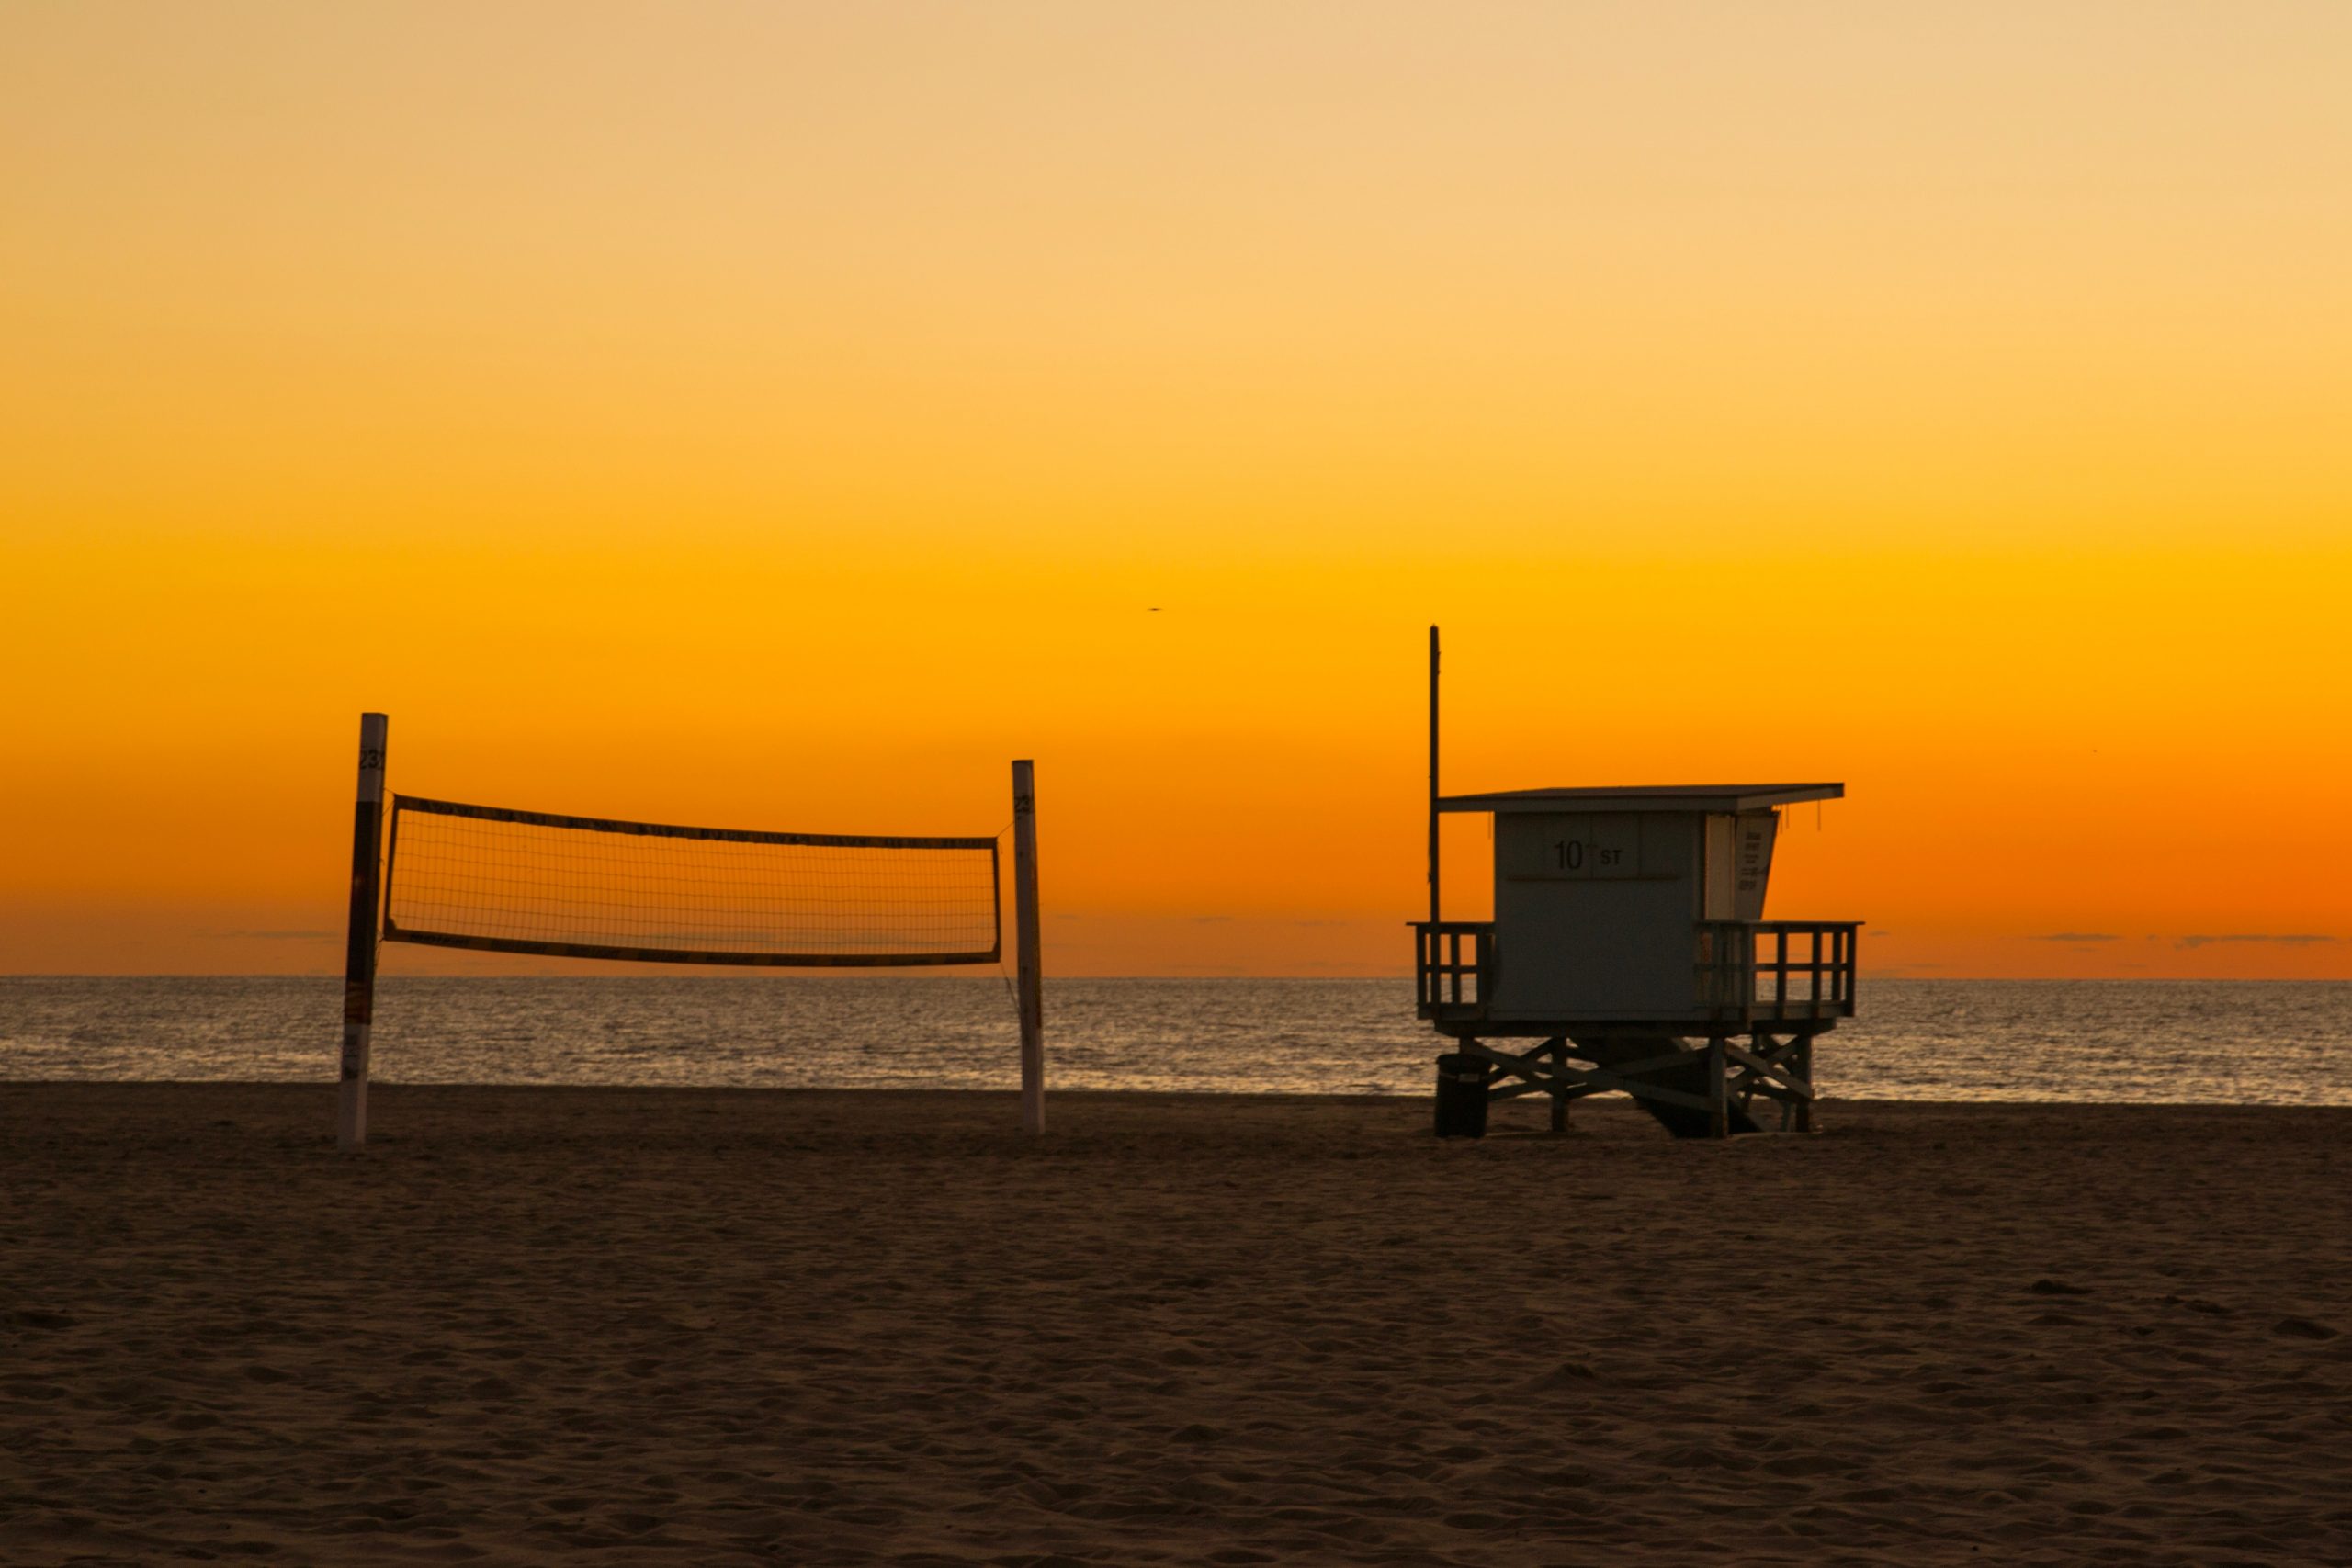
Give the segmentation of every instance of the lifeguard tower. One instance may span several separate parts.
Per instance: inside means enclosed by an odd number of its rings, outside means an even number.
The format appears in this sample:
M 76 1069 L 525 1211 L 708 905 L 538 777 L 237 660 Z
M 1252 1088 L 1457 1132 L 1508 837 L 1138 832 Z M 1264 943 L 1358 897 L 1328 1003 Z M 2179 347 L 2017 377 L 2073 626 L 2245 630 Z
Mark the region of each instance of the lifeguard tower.
M 1438 633 L 1430 628 L 1430 919 L 1417 923 L 1418 1014 L 1455 1043 L 1451 1081 L 1442 1060 L 1440 1132 L 1482 1132 L 1486 1101 L 1549 1094 L 1554 1129 L 1564 1129 L 1570 1100 L 1610 1090 L 1627 1092 L 1678 1137 L 1720 1137 L 1759 1131 L 1758 1100 L 1778 1104 L 1781 1130 L 1811 1131 L 1813 1040 L 1853 1014 L 1858 922 L 1763 919 L 1781 807 L 1843 797 L 1838 783 L 1543 788 L 1444 796 L 1438 790 Z M 1493 919 L 1475 922 L 1442 919 L 1438 826 L 1442 813 L 1488 813 L 1493 820 Z M 1447 1099 L 1470 1094 L 1470 1124 L 1448 1124 Z M 1518 1052 L 1492 1042 L 1536 1040 Z

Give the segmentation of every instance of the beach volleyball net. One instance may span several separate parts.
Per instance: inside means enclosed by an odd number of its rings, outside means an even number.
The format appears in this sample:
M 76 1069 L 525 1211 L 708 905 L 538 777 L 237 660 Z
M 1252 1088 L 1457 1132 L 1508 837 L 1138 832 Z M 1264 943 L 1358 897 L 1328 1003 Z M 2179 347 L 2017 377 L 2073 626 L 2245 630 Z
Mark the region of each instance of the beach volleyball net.
M 336 1139 L 345 1153 L 364 1148 L 379 962 L 384 942 L 572 959 L 820 969 L 999 964 L 1005 952 L 998 835 L 958 837 L 800 833 L 687 826 L 557 814 L 395 794 L 387 788 L 389 715 L 362 713 L 353 811 Z M 1044 1131 L 1044 1021 L 1034 763 L 1011 763 L 1014 975 L 1007 978 L 1020 1025 L 1021 1126 L 1030 1135 Z
M 1001 953 L 1001 894 L 996 838 L 826 835 L 690 827 L 569 816 L 392 795 L 384 866 L 382 940 L 452 948 L 587 959 L 801 967 L 910 966 L 995 964 Z

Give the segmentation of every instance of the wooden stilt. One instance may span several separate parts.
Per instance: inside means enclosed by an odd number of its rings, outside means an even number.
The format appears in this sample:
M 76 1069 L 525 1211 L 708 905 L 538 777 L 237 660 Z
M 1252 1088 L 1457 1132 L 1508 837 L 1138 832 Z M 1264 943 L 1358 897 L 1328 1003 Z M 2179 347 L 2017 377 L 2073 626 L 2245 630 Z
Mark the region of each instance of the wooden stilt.
M 1779 1077 L 1785 1075 L 1785 1061 L 1771 1032 L 1759 1027 L 1751 1032 L 1749 1055 L 1757 1065 L 1750 1066 L 1734 1055 L 1731 1058 L 1734 1065 L 1745 1068 L 1742 1080 L 1748 1099 L 1760 1092 L 1776 1100 L 1778 1107 L 1778 1131 L 1787 1133 L 1792 1125 L 1792 1109 L 1787 1099 L 1775 1091 L 1780 1086 Z
M 1726 1042 L 1723 1036 L 1710 1037 L 1705 1053 L 1705 1091 L 1710 1138 L 1726 1140 L 1730 1134 Z
M 1792 1044 L 1794 1075 L 1810 1091 L 1813 1088 L 1813 1032 L 1805 1032 Z M 1813 1132 L 1812 1097 L 1808 1096 L 1794 1102 L 1794 1130 L 1802 1134 Z
M 1550 1128 L 1555 1134 L 1567 1132 L 1569 1098 L 1566 1091 L 1565 1073 L 1566 1060 L 1566 1040 L 1556 1037 L 1548 1043 L 1548 1055 L 1559 1077 L 1551 1091 Z

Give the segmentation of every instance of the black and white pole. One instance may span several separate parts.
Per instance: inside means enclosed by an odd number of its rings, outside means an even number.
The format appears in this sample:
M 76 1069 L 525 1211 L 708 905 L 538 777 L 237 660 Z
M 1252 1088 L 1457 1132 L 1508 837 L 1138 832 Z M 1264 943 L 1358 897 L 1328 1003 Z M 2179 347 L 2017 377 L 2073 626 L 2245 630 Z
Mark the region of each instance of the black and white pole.
M 354 825 L 338 1110 L 338 1147 L 346 1153 L 364 1146 L 367 1129 L 367 1094 L 377 955 L 381 839 L 388 726 L 386 714 L 362 714 L 357 791 Z
M 1017 995 L 1021 1043 L 1022 1119 L 1024 1134 L 1042 1134 L 1045 1124 L 1045 1060 L 1043 1036 L 1035 795 L 1032 761 L 1012 761 L 1016 918 Z

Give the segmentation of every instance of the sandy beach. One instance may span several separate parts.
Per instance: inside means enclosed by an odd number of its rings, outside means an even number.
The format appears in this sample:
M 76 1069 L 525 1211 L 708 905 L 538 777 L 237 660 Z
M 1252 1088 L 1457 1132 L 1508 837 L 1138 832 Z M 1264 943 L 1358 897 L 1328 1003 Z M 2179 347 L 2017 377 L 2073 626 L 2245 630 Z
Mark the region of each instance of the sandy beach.
M 292 1562 L 903 1563 L 2352 1562 L 2352 1111 L 1827 1104 L 1819 1136 L 1678 1145 L 1624 1105 L 1580 1108 L 1569 1136 L 1537 1135 L 1538 1110 L 1513 1111 L 1483 1145 L 1438 1144 L 1425 1101 L 1060 1096 L 1042 1145 L 1018 1139 L 1008 1097 L 944 1094 L 378 1088 L 371 1153 L 337 1157 L 330 1087 L 0 1086 L 0 1560 L 21 1565 L 268 1558 Z

